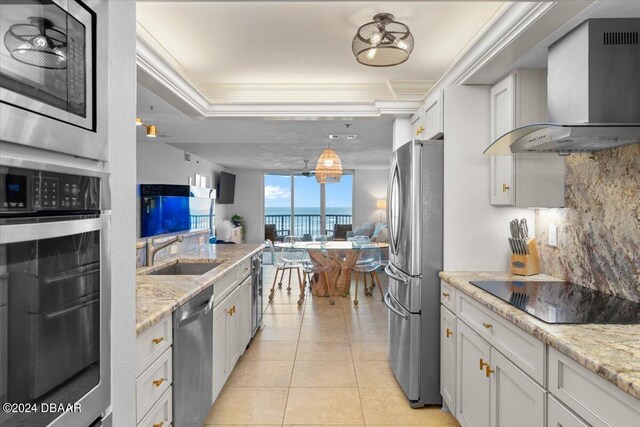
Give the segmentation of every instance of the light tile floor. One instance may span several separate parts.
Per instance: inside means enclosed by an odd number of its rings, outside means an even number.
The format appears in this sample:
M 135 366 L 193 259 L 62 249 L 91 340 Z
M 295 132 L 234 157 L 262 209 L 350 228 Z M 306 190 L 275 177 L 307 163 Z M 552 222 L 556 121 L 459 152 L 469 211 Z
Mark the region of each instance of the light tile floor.
M 336 305 L 330 306 L 328 298 L 307 296 L 303 305 L 297 306 L 298 292 L 297 279 L 293 278 L 291 295 L 287 295 L 286 284 L 276 291 L 273 303 L 269 304 L 267 298 L 275 270 L 270 268 L 265 271 L 265 306 L 264 327 L 256 336 L 238 363 L 213 407 L 205 425 L 324 426 L 372 426 L 376 425 L 449 427 L 460 426 L 453 417 L 436 407 L 411 410 L 387 363 L 387 311 L 377 290 L 372 297 L 365 297 L 360 293 L 358 307 L 352 304 L 353 297 L 336 299 Z M 385 288 L 385 275 L 380 274 Z

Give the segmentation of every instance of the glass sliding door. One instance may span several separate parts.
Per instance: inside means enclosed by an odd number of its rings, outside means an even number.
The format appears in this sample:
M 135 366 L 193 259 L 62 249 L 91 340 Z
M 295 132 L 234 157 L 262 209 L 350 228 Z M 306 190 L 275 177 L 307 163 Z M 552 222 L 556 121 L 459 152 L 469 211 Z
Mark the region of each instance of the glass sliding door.
M 265 239 L 276 240 L 281 240 L 284 236 L 293 235 L 310 240 L 316 235 L 333 234 L 335 224 L 352 224 L 353 175 L 349 172 L 344 174 L 339 183 L 319 184 L 314 176 L 303 176 L 298 173 L 282 173 L 274 172 L 265 174 L 264 183 L 265 213 Z
M 322 212 L 321 205 L 321 184 L 318 183 L 314 176 L 305 176 L 293 174 L 294 201 L 293 205 L 294 219 L 293 234 L 300 237 L 304 240 L 310 240 L 315 236 L 325 234 L 322 228 L 322 220 L 321 216 Z
M 352 224 L 353 179 L 353 175 L 349 173 L 344 173 L 339 183 L 330 183 L 325 185 L 325 197 L 326 229 L 328 234 L 332 234 L 334 230 L 335 224 Z
M 270 174 L 265 174 L 264 181 L 265 217 L 265 238 L 273 241 L 280 240 L 285 236 L 292 234 L 291 232 L 293 224 L 292 210 L 293 206 L 292 201 L 292 181 L 290 173 L 282 174 L 272 173 Z

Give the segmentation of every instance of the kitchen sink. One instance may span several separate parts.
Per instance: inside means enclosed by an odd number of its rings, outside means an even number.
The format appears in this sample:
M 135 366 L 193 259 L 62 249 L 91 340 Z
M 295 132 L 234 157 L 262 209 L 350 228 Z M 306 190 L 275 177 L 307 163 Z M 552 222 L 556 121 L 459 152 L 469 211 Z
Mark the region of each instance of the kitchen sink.
M 202 262 L 196 262 L 184 260 L 177 261 L 179 262 L 171 264 L 149 273 L 147 275 L 201 275 L 222 264 L 222 261 Z

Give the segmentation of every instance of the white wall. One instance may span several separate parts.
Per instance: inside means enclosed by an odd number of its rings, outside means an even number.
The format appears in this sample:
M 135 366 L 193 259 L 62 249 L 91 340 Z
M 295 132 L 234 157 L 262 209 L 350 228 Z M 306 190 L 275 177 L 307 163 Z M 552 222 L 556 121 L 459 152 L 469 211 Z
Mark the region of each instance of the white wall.
M 159 141 L 136 143 L 137 159 L 137 184 L 188 184 L 189 177 L 193 178 L 196 173 L 206 176 L 208 181 L 207 185 L 212 188 L 216 188 L 221 171 L 229 171 L 223 167 L 193 155 L 190 162 L 184 161 L 184 151 Z M 227 205 L 216 204 L 216 228 L 227 216 Z M 135 215 L 139 218 L 139 199 Z M 140 236 L 140 225 L 138 220 L 137 236 Z
M 236 183 L 234 204 L 225 206 L 228 218 L 236 213 L 244 217 L 247 225 L 247 232 L 246 241 L 249 243 L 259 243 L 264 241 L 264 199 L 263 201 L 264 173 L 262 170 L 236 170 L 231 173 L 236 174 Z
M 136 62 L 135 56 L 136 42 L 136 9 L 134 0 L 111 2 L 100 2 L 108 12 L 108 34 L 108 91 L 100 95 L 108 97 L 108 131 L 110 184 L 112 201 L 111 224 L 111 338 L 112 410 L 114 426 L 134 426 L 136 422 L 135 389 L 135 354 L 136 292 L 135 277 L 136 255 L 135 251 L 136 225 L 134 212 L 136 204 L 136 155 L 135 150 Z M 106 15 L 99 15 L 98 20 L 105 19 Z
M 354 228 L 365 222 L 378 221 L 380 220 L 381 211 L 376 208 L 376 201 L 379 199 L 386 199 L 389 176 L 389 169 L 371 170 L 359 169 L 354 172 L 353 222 Z M 386 222 L 386 212 L 382 212 L 382 220 Z
M 451 271 L 461 270 L 474 271 L 485 270 L 504 271 L 509 269 L 509 221 L 515 217 L 526 218 L 529 224 L 534 225 L 534 210 L 521 208 L 495 207 L 490 205 L 490 165 L 489 158 L 481 154 L 490 142 L 490 88 L 486 86 L 453 86 L 445 89 L 444 124 L 444 269 Z

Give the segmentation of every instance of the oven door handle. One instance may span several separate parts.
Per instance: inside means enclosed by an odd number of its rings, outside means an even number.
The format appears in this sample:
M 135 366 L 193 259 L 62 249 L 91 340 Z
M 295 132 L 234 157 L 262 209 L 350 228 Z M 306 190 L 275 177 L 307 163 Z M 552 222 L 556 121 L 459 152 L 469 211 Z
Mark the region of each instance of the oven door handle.
M 67 236 L 95 231 L 101 230 L 102 226 L 102 222 L 100 218 L 91 218 L 87 219 L 73 220 L 51 222 L 32 223 L 16 224 L 8 224 L 0 226 L 0 244 L 7 244 L 25 242 Z
M 53 319 L 60 316 L 91 305 L 100 301 L 99 297 L 78 303 L 70 307 L 66 308 L 50 313 L 46 314 L 47 320 Z

